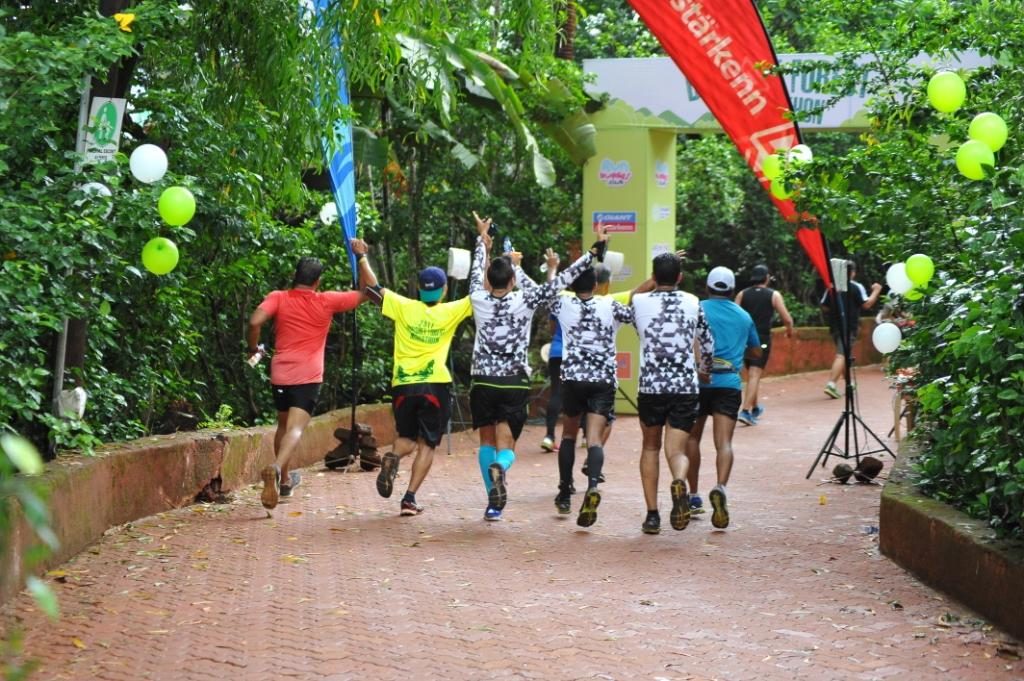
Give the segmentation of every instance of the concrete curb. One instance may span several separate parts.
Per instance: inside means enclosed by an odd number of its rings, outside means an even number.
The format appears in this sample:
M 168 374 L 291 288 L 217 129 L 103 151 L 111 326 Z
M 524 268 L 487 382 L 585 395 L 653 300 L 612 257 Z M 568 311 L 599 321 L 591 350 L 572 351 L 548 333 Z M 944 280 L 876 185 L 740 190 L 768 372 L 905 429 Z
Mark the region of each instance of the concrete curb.
M 62 564 L 97 540 L 107 529 L 147 516 L 193 503 L 201 490 L 217 478 L 223 491 L 235 490 L 258 481 L 260 469 L 272 462 L 274 426 L 222 431 L 200 431 L 149 437 L 104 447 L 93 456 L 65 455 L 48 464 L 44 480 L 50 489 L 49 500 L 52 526 L 60 541 L 60 548 L 48 557 L 35 571 Z M 25 573 L 24 558 L 37 540 L 15 504 L 12 509 L 12 534 L 6 555 L 0 557 L 0 605 L 16 593 Z M 322 460 L 325 454 L 339 445 L 333 431 L 350 425 L 351 409 L 333 411 L 310 420 L 294 459 L 295 467 L 305 467 Z M 390 403 L 357 407 L 357 422 L 370 424 L 380 446 L 392 443 L 395 435 Z
M 952 596 L 1019 639 L 1024 640 L 1024 544 L 999 539 L 987 523 L 974 519 L 947 505 L 923 495 L 916 490 L 911 447 L 904 446 L 883 489 L 880 510 L 880 548 L 882 553 L 929 585 Z

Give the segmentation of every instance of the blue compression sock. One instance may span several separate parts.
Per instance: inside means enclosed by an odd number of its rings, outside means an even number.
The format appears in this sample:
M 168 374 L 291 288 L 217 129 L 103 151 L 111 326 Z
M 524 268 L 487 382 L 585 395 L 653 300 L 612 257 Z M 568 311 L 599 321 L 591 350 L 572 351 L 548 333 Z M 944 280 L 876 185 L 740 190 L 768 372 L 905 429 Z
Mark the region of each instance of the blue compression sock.
M 497 456 L 495 447 L 488 445 L 480 445 L 478 452 L 478 460 L 482 477 L 486 489 L 489 493 L 492 485 L 488 470 L 490 465 L 496 462 Z
M 497 452 L 496 461 L 501 466 L 504 471 L 508 471 L 515 461 L 515 455 L 513 449 L 504 449 Z

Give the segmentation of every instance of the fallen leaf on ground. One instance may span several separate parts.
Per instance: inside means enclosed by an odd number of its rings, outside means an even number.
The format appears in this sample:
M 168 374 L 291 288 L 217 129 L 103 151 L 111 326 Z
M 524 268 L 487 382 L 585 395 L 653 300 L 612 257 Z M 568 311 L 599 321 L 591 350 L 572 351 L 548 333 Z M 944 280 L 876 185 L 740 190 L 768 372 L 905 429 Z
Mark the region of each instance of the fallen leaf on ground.
M 87 645 L 77 637 L 73 637 L 71 640 L 72 644 L 77 648 L 82 650 L 87 649 Z

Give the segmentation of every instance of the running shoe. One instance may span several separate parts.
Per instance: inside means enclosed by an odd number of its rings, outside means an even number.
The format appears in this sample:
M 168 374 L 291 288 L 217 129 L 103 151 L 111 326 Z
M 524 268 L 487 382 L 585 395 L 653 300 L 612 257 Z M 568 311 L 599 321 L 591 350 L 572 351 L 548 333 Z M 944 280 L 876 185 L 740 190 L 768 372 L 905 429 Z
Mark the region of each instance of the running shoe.
M 555 446 L 554 441 L 552 437 L 546 436 L 542 441 L 540 446 L 543 451 L 548 452 L 555 452 Z
M 502 510 L 495 508 L 489 506 L 485 511 L 484 519 L 488 521 L 500 521 L 502 516 Z
M 488 471 L 491 482 L 491 487 L 488 493 L 488 498 L 490 507 L 500 512 L 505 506 L 507 501 L 507 493 L 505 479 L 505 472 L 501 465 L 497 463 L 492 463 L 489 467 Z
M 274 465 L 266 466 L 261 472 L 261 478 L 263 482 L 263 489 L 261 495 L 261 503 L 267 509 L 273 509 L 278 505 L 280 489 L 280 470 L 275 463 Z
M 376 487 L 379 494 L 385 498 L 389 498 L 393 491 L 393 484 L 398 472 L 399 464 L 399 457 L 393 453 L 388 453 L 383 457 L 380 470 L 376 480 Z
M 674 530 L 683 530 L 688 526 L 691 515 L 691 511 L 689 505 L 689 498 L 686 491 L 686 482 L 680 479 L 672 480 L 670 487 L 670 491 L 672 500 L 672 510 L 670 516 L 670 523 Z
M 423 512 L 424 508 L 416 503 L 414 500 L 404 499 L 401 501 L 400 512 L 400 516 L 412 516 L 417 515 Z
M 558 513 L 564 515 L 571 513 L 571 492 L 564 487 L 560 486 L 559 491 L 554 500 L 555 505 Z
M 643 534 L 652 534 L 650 535 L 660 534 L 661 521 L 659 515 L 655 513 L 649 513 L 643 522 L 641 527 Z
M 752 426 L 756 425 L 756 419 L 749 410 L 741 410 L 737 416 L 737 420 L 745 425 Z
M 765 410 L 762 406 L 758 405 L 752 409 L 750 413 L 755 419 L 759 419 L 763 414 Z
M 301 475 L 296 471 L 289 471 L 289 484 L 282 483 L 279 487 L 279 497 L 286 498 L 292 496 L 293 490 L 301 484 Z
M 718 485 L 709 493 L 709 499 L 713 509 L 712 518 L 712 524 L 715 528 L 722 529 L 728 527 L 730 520 L 727 504 L 725 488 L 720 485 Z
M 589 527 L 593 525 L 597 518 L 597 509 L 601 501 L 601 497 L 600 493 L 596 487 L 591 487 L 586 491 L 577 519 L 577 525 L 581 527 Z
M 694 494 L 690 496 L 689 501 L 691 516 L 705 513 L 705 509 L 703 507 L 703 502 L 701 496 Z
M 831 382 L 826 384 L 824 390 L 825 394 L 834 399 L 838 399 L 842 396 L 838 391 L 835 384 Z

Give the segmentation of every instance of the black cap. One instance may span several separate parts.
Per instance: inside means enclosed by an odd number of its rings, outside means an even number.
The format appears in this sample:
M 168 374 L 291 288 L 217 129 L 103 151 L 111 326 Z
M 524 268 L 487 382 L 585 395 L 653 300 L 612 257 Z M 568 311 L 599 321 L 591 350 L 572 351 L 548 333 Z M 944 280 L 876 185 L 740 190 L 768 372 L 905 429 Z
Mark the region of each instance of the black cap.
M 753 267 L 751 271 L 751 281 L 761 282 L 768 278 L 770 273 L 768 267 L 762 263 Z

